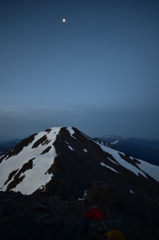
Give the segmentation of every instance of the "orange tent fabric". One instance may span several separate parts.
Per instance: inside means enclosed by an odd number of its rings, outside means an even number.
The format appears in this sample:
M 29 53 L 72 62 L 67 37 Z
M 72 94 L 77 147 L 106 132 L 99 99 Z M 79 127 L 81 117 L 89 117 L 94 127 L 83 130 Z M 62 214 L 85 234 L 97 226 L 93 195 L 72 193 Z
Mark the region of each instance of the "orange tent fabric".
M 95 219 L 106 219 L 105 215 L 96 208 L 92 208 L 91 210 L 85 212 L 84 217 L 84 218 Z
M 125 236 L 119 231 L 108 231 L 102 238 L 101 240 L 126 240 Z

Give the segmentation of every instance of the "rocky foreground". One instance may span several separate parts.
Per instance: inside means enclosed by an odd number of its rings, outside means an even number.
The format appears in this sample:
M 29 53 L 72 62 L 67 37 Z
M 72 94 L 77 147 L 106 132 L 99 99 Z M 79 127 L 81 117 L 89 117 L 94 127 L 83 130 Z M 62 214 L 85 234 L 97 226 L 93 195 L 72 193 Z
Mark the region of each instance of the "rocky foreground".
M 26 240 L 37 240 L 66 239 L 70 240 L 77 239 L 101 239 L 107 230 L 118 230 L 123 233 L 127 240 L 142 240 L 159 239 L 159 213 L 158 209 L 150 211 L 151 206 L 147 206 L 143 203 L 139 202 L 138 205 L 134 204 L 133 206 L 127 201 L 123 200 L 121 196 L 118 195 L 105 183 L 94 182 L 91 190 L 87 191 L 87 195 L 84 200 L 68 201 L 62 201 L 58 196 L 50 197 L 47 199 L 43 199 L 31 196 L 22 195 L 20 192 L 16 193 L 11 191 L 9 192 L 0 192 L 0 232 L 1 240 L 9 240 L 13 239 Z M 88 219 L 89 224 L 88 233 L 84 233 L 84 218 L 83 218 L 85 211 L 89 210 L 93 207 L 97 207 L 106 216 L 106 220 L 100 220 Z

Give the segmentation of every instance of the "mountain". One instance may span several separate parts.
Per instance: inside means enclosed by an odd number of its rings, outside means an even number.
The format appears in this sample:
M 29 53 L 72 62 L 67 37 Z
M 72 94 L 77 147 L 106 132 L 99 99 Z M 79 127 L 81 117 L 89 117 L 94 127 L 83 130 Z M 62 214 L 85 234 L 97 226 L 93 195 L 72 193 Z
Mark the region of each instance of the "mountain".
M 127 140 L 130 138 L 126 137 L 117 135 L 105 135 L 100 138 L 102 139 L 107 139 L 108 140 L 109 138 L 109 141 L 120 140 Z
M 14 146 L 16 146 L 14 145 L 18 143 L 22 140 L 17 138 L 15 139 L 2 140 L 1 138 L 0 142 L 0 146 L 8 146 L 6 147 L 12 146 L 10 147 Z
M 159 141 L 150 140 L 144 139 L 131 138 L 119 136 L 111 135 L 104 135 L 104 136 L 99 138 L 95 138 L 95 140 L 96 140 L 108 143 L 112 146 L 111 147 L 119 151 L 127 153 L 129 156 L 133 156 L 135 158 L 141 159 L 148 162 L 159 166 Z
M 20 191 L 24 194 L 34 194 L 40 192 L 59 195 L 64 198 L 77 198 L 82 195 L 85 189 L 91 187 L 92 179 L 111 181 L 111 179 L 115 177 L 120 183 L 124 182 L 125 191 L 134 186 L 128 181 L 125 185 L 125 178 L 141 182 L 147 185 L 149 181 L 154 183 L 154 179 L 159 181 L 159 168 L 140 160 L 137 160 L 122 153 L 105 146 L 98 144 L 90 138 L 75 128 L 52 128 L 33 135 L 23 140 L 12 150 L 4 156 L 0 158 L 0 176 L 1 190 L 5 191 L 8 190 Z M 117 186 L 117 182 L 113 185 Z
M 17 144 L 18 143 L 22 140 L 19 139 L 13 139 L 15 140 L 5 141 L 0 141 L 0 156 L 5 154 L 14 148 Z
M 58 198 L 61 202 L 59 204 L 60 212 L 63 212 L 63 202 L 67 201 L 66 203 L 80 199 L 84 199 L 87 207 L 101 204 L 107 208 L 111 214 L 111 217 L 122 218 L 125 224 L 129 224 L 126 229 L 130 228 L 138 221 L 137 229 L 144 225 L 147 230 L 150 226 L 156 235 L 159 224 L 159 167 L 153 165 L 143 161 L 133 158 L 122 152 L 120 152 L 96 142 L 88 136 L 77 129 L 73 127 L 59 127 L 57 128 L 51 128 L 30 136 L 19 143 L 9 152 L 0 158 L 0 191 L 6 195 L 0 194 L 6 202 L 7 196 L 14 202 L 15 197 L 12 192 L 19 194 L 20 191 L 24 196 L 28 196 L 29 200 L 20 196 L 21 201 L 30 202 L 30 207 L 34 209 L 38 208 L 32 204 L 38 203 L 40 199 L 45 199 L 46 202 L 51 205 L 47 211 L 52 211 L 53 205 L 53 198 Z M 74 211 L 72 206 L 70 211 Z M 39 215 L 35 216 L 40 219 Z M 78 215 L 76 212 L 76 219 Z M 143 227 L 142 231 L 145 231 Z
M 12 190 L 21 192 L 28 195 L 43 192 L 49 194 L 55 194 L 59 195 L 63 198 L 77 198 L 82 195 L 85 189 L 91 187 L 91 180 L 94 179 L 108 181 L 112 184 L 111 179 L 115 177 L 117 181 L 124 185 L 125 191 L 130 191 L 133 186 L 129 181 L 125 183 L 125 178 L 141 182 L 148 186 L 148 182 L 154 182 L 152 178 L 159 180 L 158 168 L 149 164 L 146 169 L 147 163 L 137 160 L 109 148 L 96 143 L 90 138 L 76 129 L 74 128 L 62 128 L 56 128 L 48 129 L 23 140 L 11 151 L 0 159 L 0 176 L 1 190 Z M 153 171 L 149 172 L 150 168 L 154 168 Z M 118 188 L 117 183 L 113 184 Z

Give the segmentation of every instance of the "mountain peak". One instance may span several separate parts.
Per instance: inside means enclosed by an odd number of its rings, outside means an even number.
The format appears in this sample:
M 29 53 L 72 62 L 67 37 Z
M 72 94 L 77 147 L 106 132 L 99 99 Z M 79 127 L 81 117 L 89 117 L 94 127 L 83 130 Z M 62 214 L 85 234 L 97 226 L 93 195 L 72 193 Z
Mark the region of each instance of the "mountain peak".
M 31 194 L 39 188 L 46 185 L 51 179 L 53 175 L 48 173 L 48 170 L 53 163 L 56 156 L 55 146 L 53 145 L 56 139 L 56 137 L 59 133 L 62 127 L 53 127 L 32 135 L 27 138 L 22 140 L 16 147 L 7 154 L 0 159 L 0 163 L 6 161 L 8 164 L 4 169 L 0 177 L 2 182 L 5 182 L 1 189 L 5 191 L 6 190 L 13 190 L 22 192 L 24 194 Z M 74 133 L 72 128 L 69 127 L 67 128 L 71 135 Z M 5 180 L 6 176 L 9 176 L 6 182 Z M 11 167 L 11 163 L 13 164 Z M 13 178 L 14 175 L 14 180 Z
M 114 139 L 119 140 L 125 140 L 130 138 L 122 136 L 117 135 L 113 135 L 109 134 L 111 135 L 105 135 L 99 138 L 102 139 L 106 139 L 104 140 L 109 139 L 113 139 L 116 140 Z
M 88 136 L 73 127 L 53 127 L 32 135 L 18 143 L 15 148 L 5 155 L 0 158 L 0 181 L 1 185 L 0 187 L 2 191 L 8 191 L 12 190 L 16 192 L 19 191 L 24 194 L 31 195 L 57 195 L 64 199 L 76 199 L 81 196 L 83 196 L 83 192 L 91 187 L 93 179 L 100 181 L 107 181 L 117 191 L 121 190 L 125 194 L 131 191 L 135 192 L 137 191 L 132 182 L 138 182 L 138 185 L 144 185 L 147 193 L 149 192 L 149 185 L 151 185 L 151 189 L 156 189 L 154 184 L 158 184 L 155 180 L 159 181 L 158 174 L 159 168 L 140 160 L 135 159 L 128 156 L 123 153 L 102 145 L 94 141 Z

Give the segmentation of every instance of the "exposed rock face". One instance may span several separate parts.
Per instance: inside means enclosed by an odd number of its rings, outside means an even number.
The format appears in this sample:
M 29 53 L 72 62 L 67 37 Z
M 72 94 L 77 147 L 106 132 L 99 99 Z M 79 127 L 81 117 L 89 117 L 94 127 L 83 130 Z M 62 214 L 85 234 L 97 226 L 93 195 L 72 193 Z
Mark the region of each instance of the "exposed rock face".
M 132 206 L 129 201 L 123 201 L 106 182 L 100 183 L 93 182 L 93 186 L 91 190 L 87 191 L 88 197 L 86 200 L 80 201 L 62 201 L 57 197 L 52 197 L 45 199 L 37 198 L 33 196 L 22 195 L 20 192 L 16 193 L 11 191 L 7 192 L 0 192 L 0 232 L 1 240 L 7 240 L 20 239 L 25 240 L 32 239 L 30 240 L 39 239 L 43 240 L 54 239 L 67 239 L 71 240 L 75 239 L 79 240 L 88 239 L 101 239 L 106 231 L 105 227 L 109 230 L 117 230 L 122 232 L 127 240 L 137 239 L 135 240 L 154 240 L 159 239 L 159 234 L 158 230 L 159 224 L 159 219 L 158 215 L 146 208 L 144 204 L 142 209 L 141 204 L 137 204 L 137 202 Z M 88 234 L 83 234 L 84 227 L 83 223 L 84 221 L 83 216 L 84 211 L 88 211 L 94 206 L 100 210 L 106 217 L 103 223 L 99 220 L 88 219 L 89 225 Z M 100 195 L 102 191 L 104 196 Z M 105 189 L 107 194 L 106 195 L 104 189 Z

